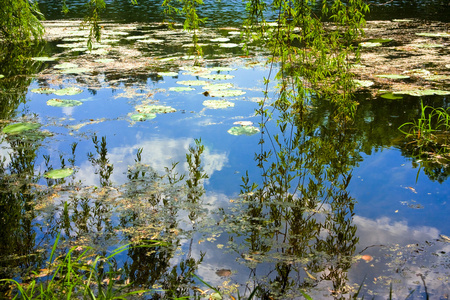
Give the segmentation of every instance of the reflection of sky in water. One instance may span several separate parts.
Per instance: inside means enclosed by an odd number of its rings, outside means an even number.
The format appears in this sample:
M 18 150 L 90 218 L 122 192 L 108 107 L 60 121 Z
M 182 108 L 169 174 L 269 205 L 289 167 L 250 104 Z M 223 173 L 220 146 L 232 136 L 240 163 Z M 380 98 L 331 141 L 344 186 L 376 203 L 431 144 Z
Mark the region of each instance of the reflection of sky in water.
M 229 201 L 238 194 L 242 177 L 247 169 L 251 178 L 256 182 L 261 171 L 255 167 L 254 154 L 260 149 L 258 145 L 259 134 L 252 136 L 234 136 L 227 133 L 235 121 L 250 120 L 257 124 L 261 118 L 253 116 L 257 105 L 253 98 L 262 97 L 262 78 L 267 75 L 267 69 L 257 67 L 253 69 L 241 69 L 223 73 L 235 75 L 234 79 L 222 82 L 233 82 L 236 88 L 246 90 L 246 95 L 230 98 L 236 107 L 217 110 L 207 109 L 202 105 L 202 101 L 213 98 L 203 96 L 202 86 L 195 86 L 195 91 L 178 93 L 169 91 L 179 80 L 195 80 L 195 76 L 180 74 L 177 78 L 167 77 L 157 83 L 148 81 L 146 85 L 132 87 L 120 85 L 116 88 L 104 88 L 91 95 L 85 90 L 81 95 L 60 97 L 84 101 L 82 106 L 70 108 L 49 107 L 44 103 L 55 96 L 29 93 L 29 101 L 24 105 L 28 110 L 36 113 L 47 129 L 56 135 L 46 139 L 37 164 L 44 168 L 42 154 L 51 154 L 53 167 L 59 168 L 59 153 L 70 158 L 70 143 L 77 142 L 77 178 L 82 179 L 85 185 L 99 185 L 99 180 L 86 156 L 88 152 L 95 152 L 91 137 L 93 133 L 107 137 L 108 158 L 114 166 L 114 172 L 111 178 L 115 184 L 121 184 L 126 180 L 127 167 L 133 164 L 139 147 L 143 149 L 142 160 L 161 173 L 171 163 L 180 161 L 178 172 L 187 173 L 185 156 L 195 139 L 201 138 L 206 149 L 202 158 L 205 172 L 211 177 L 204 183 L 207 191 L 205 200 L 211 213 L 222 207 L 226 208 L 233 204 Z M 371 245 L 400 245 L 404 247 L 409 244 L 435 240 L 441 233 L 450 234 L 450 226 L 446 219 L 449 213 L 446 202 L 449 197 L 448 181 L 441 184 L 429 180 L 422 172 L 416 183 L 417 169 L 411 168 L 411 162 L 403 157 L 397 149 L 389 148 L 364 156 L 364 160 L 353 171 L 353 178 L 348 189 L 356 201 L 354 223 L 358 229 L 357 234 L 360 240 L 356 253 Z M 231 281 L 241 283 L 247 280 L 250 272 L 248 268 L 236 260 L 242 260 L 238 253 L 224 254 L 226 247 L 219 249 L 216 244 L 227 245 L 227 235 L 221 234 L 215 243 L 201 241 L 202 237 L 195 236 L 192 245 L 193 256 L 198 256 L 200 251 L 207 253 L 197 273 L 215 286 L 225 281 L 214 273 L 219 269 L 229 269 L 233 271 Z M 379 258 L 386 254 L 386 248 L 376 246 L 364 252 L 374 255 L 373 267 L 367 267 L 363 261 L 355 262 L 348 276 L 359 284 L 366 274 L 373 277 L 383 273 L 386 262 Z M 132 122 L 129 115 L 135 111 L 134 107 L 146 101 L 157 101 L 157 105 L 169 105 L 179 110 L 174 113 L 157 115 L 155 119 L 143 122 Z M 448 246 L 442 243 L 434 245 L 433 251 L 448 251 Z M 271 267 L 264 264 L 258 267 L 257 274 L 265 274 Z M 191 241 L 185 239 L 181 248 L 186 254 Z M 86 125 L 77 130 L 67 127 L 86 122 Z M 184 256 L 171 259 L 174 264 Z M 70 80 L 68 85 L 81 86 Z M 138 94 L 125 94 L 124 93 L 135 90 Z M 35 82 L 29 89 L 38 87 Z M 410 270 L 416 270 L 416 266 L 412 266 Z M 91 124 L 92 120 L 101 122 Z M 414 278 L 403 282 L 418 280 Z M 155 95 L 147 97 L 150 92 Z

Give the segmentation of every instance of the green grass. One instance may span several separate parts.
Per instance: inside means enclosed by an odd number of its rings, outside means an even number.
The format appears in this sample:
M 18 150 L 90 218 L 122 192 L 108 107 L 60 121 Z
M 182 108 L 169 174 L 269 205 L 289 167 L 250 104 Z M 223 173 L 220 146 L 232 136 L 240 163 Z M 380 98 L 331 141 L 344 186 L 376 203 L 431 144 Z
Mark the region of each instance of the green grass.
M 60 236 L 58 235 L 53 246 L 47 268 L 41 270 L 32 274 L 29 280 L 23 280 L 20 282 L 13 279 L 6 279 L 0 280 L 0 282 L 10 287 L 8 298 L 17 299 L 89 299 L 93 300 L 122 299 L 128 299 L 151 292 L 150 290 L 134 289 L 131 283 L 125 279 L 121 278 L 122 272 L 116 268 L 114 261 L 115 256 L 131 248 L 138 247 L 150 247 L 159 246 L 165 243 L 157 241 L 142 241 L 137 245 L 127 244 L 116 249 L 107 256 L 97 255 L 92 247 L 72 247 L 65 255 L 56 257 L 55 255 Z
M 441 107 L 440 108 L 436 108 L 429 106 L 425 106 L 421 102 L 421 114 L 419 118 L 410 122 L 405 123 L 398 128 L 403 134 L 404 132 L 406 138 L 412 140 L 408 143 L 417 149 L 421 153 L 426 153 L 434 155 L 448 155 L 450 152 L 450 116 L 449 111 Z

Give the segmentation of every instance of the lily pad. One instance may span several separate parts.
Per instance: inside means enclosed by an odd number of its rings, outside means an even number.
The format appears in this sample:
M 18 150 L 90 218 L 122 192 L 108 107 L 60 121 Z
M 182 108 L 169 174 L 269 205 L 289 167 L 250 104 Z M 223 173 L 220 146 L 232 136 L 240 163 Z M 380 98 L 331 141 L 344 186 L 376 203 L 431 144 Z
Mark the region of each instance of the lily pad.
M 353 80 L 353 82 L 354 82 L 356 86 L 361 87 L 369 87 L 373 85 L 374 83 L 373 81 L 367 80 Z
M 362 47 L 377 47 L 382 46 L 382 43 L 378 42 L 361 42 L 359 45 Z
M 74 172 L 75 171 L 71 168 L 64 168 L 60 169 L 57 169 L 46 172 L 44 175 L 45 178 L 54 179 L 59 179 L 67 177 L 73 174 Z
M 62 64 L 58 64 L 53 67 L 56 69 L 64 69 L 77 68 L 78 66 L 77 64 L 71 63 L 60 63 Z
M 209 108 L 216 109 L 221 109 L 230 107 L 234 107 L 235 104 L 232 102 L 224 100 L 205 100 L 203 103 L 203 105 Z
M 211 84 L 203 86 L 202 89 L 209 90 L 209 91 L 214 90 L 223 90 L 228 89 L 233 87 L 233 84 L 231 83 L 220 83 L 216 84 Z
M 146 39 L 143 39 L 137 40 L 137 42 L 149 44 L 157 44 L 165 42 L 163 41 L 165 40 L 161 40 L 150 38 Z
M 427 76 L 431 75 L 431 72 L 427 70 L 423 69 L 414 69 L 406 71 L 403 73 L 409 74 L 415 76 Z
M 158 72 L 157 74 L 158 76 L 162 76 L 173 77 L 178 76 L 178 73 L 176 72 Z
M 426 32 L 422 33 L 414 33 L 419 36 L 432 37 L 441 38 L 439 37 L 450 38 L 450 33 L 444 32 Z
M 182 92 L 195 90 L 194 88 L 188 87 L 171 87 L 170 86 L 169 91 Z
M 246 93 L 245 91 L 239 90 L 235 90 L 227 89 L 225 90 L 213 90 L 209 92 L 210 96 L 213 97 L 233 97 L 242 95 Z
M 62 48 L 74 48 L 79 47 L 84 45 L 84 43 L 69 43 L 65 44 L 58 44 L 55 46 Z
M 31 92 L 41 94 L 51 94 L 55 92 L 57 90 L 55 89 L 46 87 L 42 87 L 40 88 L 32 89 Z
M 35 61 L 54 61 L 58 58 L 54 57 L 49 57 L 43 56 L 45 57 L 32 57 L 31 59 Z
M 381 94 L 380 97 L 388 100 L 398 100 L 403 99 L 403 97 L 398 95 L 392 94 L 394 93 L 388 92 L 390 93 Z
M 410 77 L 406 75 L 390 74 L 385 74 L 381 75 L 375 75 L 375 76 L 380 78 L 397 79 L 405 79 L 410 78 Z
M 423 90 L 415 89 L 417 90 L 401 91 L 392 92 L 395 94 L 400 94 L 414 96 L 418 96 L 418 97 L 422 96 L 445 95 L 450 95 L 450 91 L 439 90 L 435 90 L 429 89 Z
M 224 74 L 203 74 L 205 75 L 200 75 L 201 78 L 204 78 L 212 80 L 226 80 L 231 79 L 235 77 L 234 75 Z
M 252 126 L 237 126 L 229 129 L 227 132 L 232 135 L 245 135 L 250 136 L 260 132 L 259 128 Z
M 2 132 L 6 134 L 10 134 L 12 135 L 22 133 L 22 132 L 31 130 L 38 129 L 41 125 L 37 123 L 29 123 L 26 122 L 22 123 L 16 123 L 8 125 L 7 126 L 3 128 Z
M 156 118 L 156 114 L 152 113 L 138 113 L 131 115 L 130 119 L 131 118 L 134 121 L 143 121 L 150 120 Z
M 231 43 L 223 43 L 219 44 L 220 47 L 225 48 L 232 48 L 239 47 L 239 44 Z
M 221 37 L 220 38 L 210 39 L 211 42 L 227 42 L 231 40 L 229 38 Z
M 396 22 L 411 22 L 415 20 L 411 19 L 394 19 L 391 21 Z
M 165 113 L 169 113 L 176 112 L 176 109 L 173 108 L 169 106 L 155 105 L 139 105 L 141 106 L 137 106 L 136 109 L 139 113 L 146 114 Z
M 431 43 L 428 43 L 424 44 L 411 44 L 414 46 L 420 48 L 439 48 L 444 47 L 444 44 Z
M 450 80 L 450 75 L 441 75 L 435 74 L 437 75 L 430 75 L 423 78 L 426 80 L 433 81 Z
M 208 84 L 208 82 L 207 81 L 199 80 L 189 80 L 185 81 L 177 81 L 176 83 L 178 84 L 192 86 L 200 86 Z
M 76 95 L 82 93 L 82 90 L 80 88 L 74 87 L 67 87 L 69 88 L 65 88 L 58 90 L 54 91 L 54 94 L 61 96 L 64 95 Z
M 57 107 L 71 107 L 78 106 L 82 104 L 82 102 L 77 100 L 59 99 L 51 99 L 47 101 L 47 105 Z

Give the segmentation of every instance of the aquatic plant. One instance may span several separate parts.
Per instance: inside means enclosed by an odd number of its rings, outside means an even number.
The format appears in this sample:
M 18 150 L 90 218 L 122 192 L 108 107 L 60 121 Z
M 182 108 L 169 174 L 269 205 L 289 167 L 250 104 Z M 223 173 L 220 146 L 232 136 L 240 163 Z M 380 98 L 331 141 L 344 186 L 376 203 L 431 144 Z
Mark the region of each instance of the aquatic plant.
M 1 279 L 0 282 L 8 286 L 10 290 L 9 294 L 15 297 L 13 299 L 72 299 L 76 298 L 91 299 L 128 299 L 134 295 L 142 295 L 151 291 L 133 288 L 133 284 L 126 279 L 122 278 L 123 272 L 116 267 L 115 260 L 116 256 L 125 251 L 135 248 L 149 248 L 168 245 L 166 243 L 150 240 L 146 241 L 142 240 L 139 244 L 128 244 L 117 248 L 108 255 L 104 255 L 96 254 L 92 247 L 82 246 L 73 246 L 66 254 L 58 255 L 57 250 L 60 234 L 58 234 L 53 246 L 48 263 L 47 267 L 36 271 L 31 274 L 29 282 L 22 282 L 12 279 Z
M 444 159 L 444 161 L 450 160 L 450 145 L 450 111 L 441 107 L 437 108 L 431 107 L 433 106 L 424 105 L 422 100 L 421 105 L 420 115 L 418 119 L 402 124 L 398 129 L 405 135 L 405 139 L 409 140 L 408 146 L 414 148 L 414 152 L 418 157 L 439 158 Z

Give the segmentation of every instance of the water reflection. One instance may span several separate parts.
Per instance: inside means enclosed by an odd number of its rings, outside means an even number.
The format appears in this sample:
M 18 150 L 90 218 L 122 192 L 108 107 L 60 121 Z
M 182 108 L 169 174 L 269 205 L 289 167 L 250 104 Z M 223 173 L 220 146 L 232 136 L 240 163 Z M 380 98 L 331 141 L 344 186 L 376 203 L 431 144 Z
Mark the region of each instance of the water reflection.
M 386 20 L 406 18 L 415 18 L 431 20 L 437 20 L 445 22 L 449 21 L 448 11 L 449 7 L 447 2 L 442 0 L 408 0 L 404 1 L 400 0 L 395 1 L 375 0 L 369 1 L 371 11 L 367 18 L 370 20 Z M 109 20 L 115 20 L 121 22 L 160 22 L 165 19 L 164 12 L 160 1 L 150 0 L 139 0 L 138 5 L 134 5 L 128 0 L 114 1 L 106 1 L 108 7 L 102 13 L 102 18 Z M 207 17 L 206 26 L 237 26 L 241 25 L 245 14 L 245 2 L 233 0 L 229 1 L 205 0 L 199 15 L 202 18 Z M 60 1 L 48 0 L 39 1 L 39 7 L 48 20 L 52 20 L 64 18 L 84 18 L 86 11 L 83 1 L 72 1 L 68 3 L 70 11 L 67 15 L 61 14 L 62 6 Z M 177 21 L 182 22 L 181 18 Z

